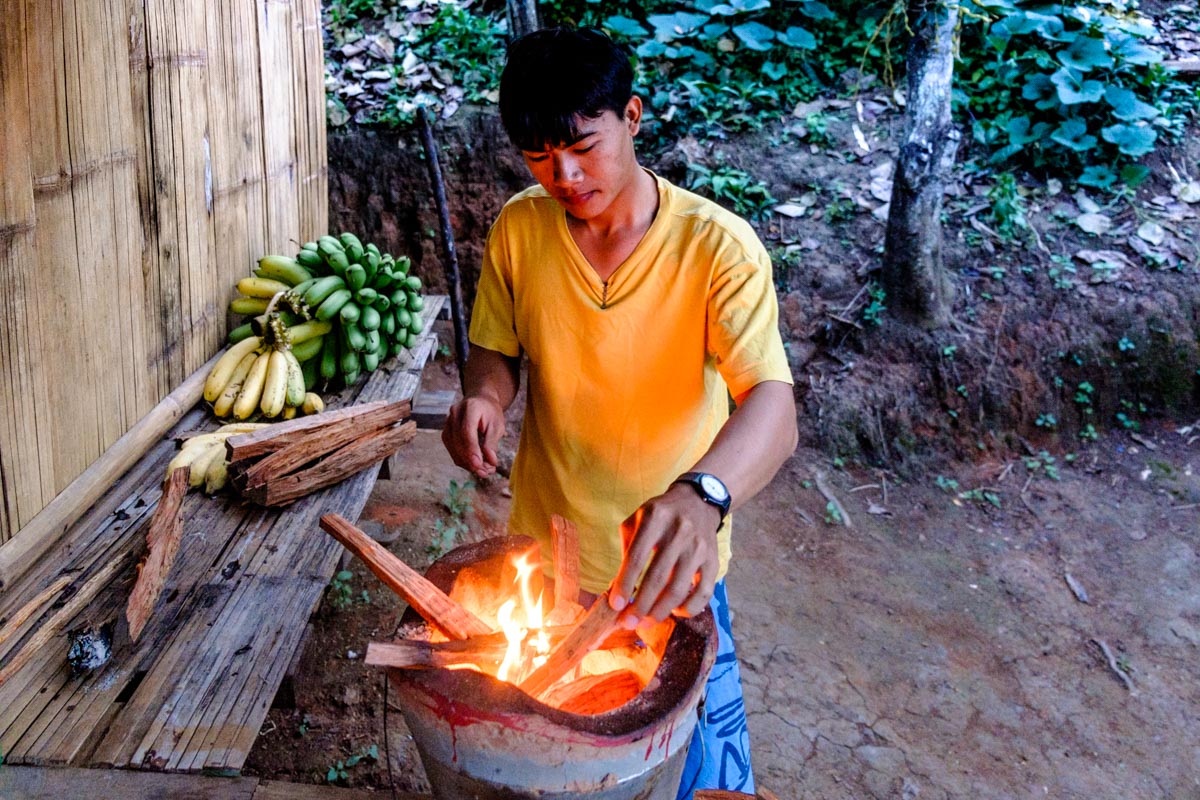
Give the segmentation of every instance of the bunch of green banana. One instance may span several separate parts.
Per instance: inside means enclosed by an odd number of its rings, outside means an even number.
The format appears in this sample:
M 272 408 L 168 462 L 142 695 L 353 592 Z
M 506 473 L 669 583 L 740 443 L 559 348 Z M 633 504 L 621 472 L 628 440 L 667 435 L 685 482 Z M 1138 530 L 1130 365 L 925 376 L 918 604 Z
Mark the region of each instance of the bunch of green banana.
M 373 244 L 364 245 L 353 233 L 346 232 L 337 237 L 327 235 L 314 242 L 305 243 L 296 257 L 297 263 L 316 276 L 293 287 L 289 307 L 302 309 L 317 320 L 331 323 L 335 331 L 324 339 L 319 356 L 317 369 L 318 377 L 328 383 L 339 379 L 345 386 L 355 383 L 362 373 L 374 371 L 381 361 L 414 346 L 424 326 L 420 277 L 410 274 L 411 262 L 407 257 L 396 258 L 382 252 Z
M 301 363 L 297 352 L 314 340 L 319 340 L 333 330 L 330 323 L 318 320 L 312 320 L 287 328 L 278 313 L 268 309 L 261 336 L 253 334 L 236 342 L 219 358 L 207 377 L 204 389 L 204 399 L 212 404 L 213 414 L 219 418 L 233 417 L 239 420 L 246 420 L 257 413 L 266 419 L 294 417 L 304 405 L 309 386 L 306 371 L 316 380 L 315 361 L 307 371 Z
M 264 427 L 266 423 L 242 423 L 227 424 L 212 432 L 198 435 L 186 440 L 178 454 L 172 459 L 167 468 L 167 477 L 177 468 L 190 467 L 189 484 L 190 488 L 202 488 L 207 494 L 212 494 L 224 487 L 228 478 L 225 440 L 231 436 L 252 431 Z

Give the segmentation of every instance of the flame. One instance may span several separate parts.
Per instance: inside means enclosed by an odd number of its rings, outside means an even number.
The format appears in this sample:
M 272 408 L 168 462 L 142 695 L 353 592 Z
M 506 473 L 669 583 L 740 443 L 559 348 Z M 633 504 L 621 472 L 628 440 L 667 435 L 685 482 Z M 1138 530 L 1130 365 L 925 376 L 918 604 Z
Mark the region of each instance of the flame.
M 497 618 L 507 640 L 506 652 L 496 676 L 499 680 L 517 683 L 532 669 L 544 662 L 550 649 L 550 638 L 545 626 L 542 592 L 534 599 L 530 578 L 539 567 L 531 562 L 528 553 L 513 558 L 512 563 L 516 571 L 515 579 L 517 599 L 509 599 L 499 609 Z

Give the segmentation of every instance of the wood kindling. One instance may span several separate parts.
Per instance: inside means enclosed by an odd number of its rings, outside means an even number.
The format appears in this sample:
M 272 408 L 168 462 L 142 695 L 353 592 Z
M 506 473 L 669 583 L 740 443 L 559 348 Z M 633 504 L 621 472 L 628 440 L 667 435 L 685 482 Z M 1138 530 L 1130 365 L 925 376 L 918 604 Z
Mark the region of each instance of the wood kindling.
M 338 514 L 325 514 L 320 521 L 320 527 L 336 539 L 365 563 L 372 572 L 403 599 L 429 623 L 453 639 L 464 639 L 468 637 L 488 634 L 492 632 L 488 626 L 385 548 Z
M 375 429 L 408 416 L 412 406 L 408 400 L 392 403 L 381 401 L 369 402 L 276 423 L 261 429 L 230 437 L 226 442 L 227 460 L 231 465 L 246 459 L 271 453 L 303 440 L 311 433 L 318 431 L 328 435 L 345 425 L 369 429 Z
M 580 586 L 579 581 L 579 550 L 578 533 L 574 524 L 560 515 L 551 515 L 552 542 L 555 572 L 554 595 L 554 605 L 549 617 L 549 622 L 565 624 L 576 621 L 583 610 L 579 603 Z
M 508 644 L 503 631 L 444 642 L 434 642 L 412 639 L 402 639 L 391 642 L 369 642 L 364 662 L 372 666 L 421 669 L 453 667 L 466 664 L 499 665 L 504 657 Z M 618 629 L 609 633 L 600 646 L 603 650 L 635 646 L 640 641 L 637 632 Z M 562 641 L 575 627 L 567 625 L 548 627 L 546 633 L 552 643 Z
M 53 597 L 65 588 L 71 581 L 71 575 L 61 575 L 13 614 L 11 618 L 7 619 L 0 631 L 0 657 L 4 655 L 3 644 L 16 633 L 28 619 L 36 613 Z
M 126 607 L 126 615 L 132 640 L 137 641 L 154 608 L 164 586 L 182 539 L 183 521 L 181 512 L 183 500 L 189 485 L 190 466 L 174 469 L 164 482 L 163 493 L 149 524 L 146 536 L 148 551 L 145 560 L 138 565 L 138 575 Z
M 549 654 L 546 661 L 523 680 L 519 687 L 535 698 L 541 699 L 555 683 L 575 667 L 579 665 L 587 654 L 598 647 L 614 631 L 620 613 L 610 606 L 607 591 L 595 600 L 595 602 L 575 627 Z
M 267 478 L 266 482 L 243 491 L 243 496 L 259 504 L 272 507 L 286 505 L 319 489 L 339 482 L 381 461 L 416 436 L 416 423 L 411 421 L 400 425 L 375 431 L 343 446 L 306 469 L 289 475 Z

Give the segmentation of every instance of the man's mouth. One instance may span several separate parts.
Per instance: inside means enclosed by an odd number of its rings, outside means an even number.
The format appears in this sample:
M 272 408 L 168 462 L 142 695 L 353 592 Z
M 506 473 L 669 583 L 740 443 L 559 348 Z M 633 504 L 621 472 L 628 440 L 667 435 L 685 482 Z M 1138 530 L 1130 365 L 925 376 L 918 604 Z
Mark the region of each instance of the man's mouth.
M 564 204 L 574 206 L 582 205 L 592 198 L 596 193 L 595 189 L 587 192 L 564 195 L 560 195 L 560 199 Z

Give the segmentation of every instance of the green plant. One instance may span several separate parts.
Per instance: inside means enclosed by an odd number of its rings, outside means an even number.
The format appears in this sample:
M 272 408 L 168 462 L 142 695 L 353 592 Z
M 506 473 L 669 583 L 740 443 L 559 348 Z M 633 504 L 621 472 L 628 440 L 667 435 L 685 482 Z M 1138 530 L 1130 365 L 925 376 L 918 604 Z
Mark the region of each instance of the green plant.
M 1163 52 L 1150 42 L 1157 33 L 1150 21 L 1133 13 L 1135 0 L 1088 1 L 1053 5 L 1015 0 L 972 3 L 982 24 L 964 27 L 957 99 L 959 108 L 971 118 L 974 140 L 986 148 L 993 163 L 1011 161 L 1034 167 L 1048 165 L 1078 169 L 1081 183 L 1107 189 L 1119 180 L 1136 185 L 1148 171 L 1132 161 L 1154 150 L 1160 131 L 1176 135 L 1196 101 L 1188 89 L 1161 66 Z
M 1136 412 L 1144 414 L 1148 408 L 1141 402 L 1135 403 L 1124 399 L 1118 400 L 1122 410 L 1115 414 L 1116 420 L 1120 423 L 1123 429 L 1135 432 L 1141 431 L 1141 423 L 1132 415 Z
M 428 553 L 436 558 L 441 556 L 453 548 L 461 535 L 469 532 L 469 525 L 466 520 L 466 516 L 473 512 L 473 498 L 474 482 L 469 480 L 461 484 L 452 479 L 449 484 L 441 505 L 451 514 L 448 520 L 438 519 L 434 521 L 430 543 L 426 548 Z
M 308 715 L 304 714 L 297 729 L 299 736 L 306 736 L 311 726 L 311 721 Z
M 959 485 L 957 480 L 939 475 L 935 477 L 935 483 L 938 488 L 948 493 L 952 493 L 957 492 Z
M 1040 414 L 1035 422 L 1036 426 L 1052 430 L 1057 427 L 1057 421 L 1055 415 L 1046 413 L 1048 414 Z
M 1026 205 L 1015 176 L 1011 173 L 1006 172 L 997 175 L 986 196 L 990 202 L 989 217 L 1000 236 L 1008 241 L 1015 237 L 1019 229 L 1024 229 L 1028 227 L 1025 215 Z M 992 278 L 998 279 L 993 272 Z
M 1129 352 L 1136 349 L 1135 343 L 1127 337 L 1122 337 L 1118 342 L 1118 348 L 1120 352 Z
M 843 523 L 843 517 L 836 503 L 829 501 L 826 505 L 824 515 L 824 520 L 826 524 L 833 525 L 839 525 Z
M 328 586 L 328 597 L 332 606 L 340 610 L 348 608 L 354 603 L 355 597 L 351 582 L 354 576 L 353 572 L 349 570 L 341 570 L 334 575 Z M 364 590 L 359 597 L 365 602 L 370 599 L 368 593 Z
M 736 213 L 750 219 L 762 219 L 777 202 L 765 185 L 746 172 L 726 165 L 711 168 L 691 162 L 688 166 L 688 188 L 731 208 Z
M 976 502 L 985 502 L 993 506 L 998 509 L 1002 507 L 1000 496 L 995 492 L 987 489 L 979 488 L 975 488 L 958 494 L 959 499 Z
M 1098 432 L 1092 423 L 1087 423 L 1081 430 L 1079 435 L 1082 440 L 1094 442 L 1098 440 L 1099 436 Z
M 958 349 L 956 345 L 948 345 L 943 347 L 941 352 L 942 356 L 948 360 L 953 360 L 957 350 Z
M 346 781 L 349 776 L 349 771 L 366 759 L 377 763 L 379 756 L 376 744 L 372 744 L 346 758 L 338 760 L 328 768 L 325 776 L 327 783 L 334 783 L 338 781 Z
M 472 492 L 475 487 L 474 481 L 468 480 L 461 484 L 452 478 L 449 483 L 446 495 L 442 502 L 443 507 L 456 519 L 461 519 L 473 511 L 473 497 Z
M 879 283 L 873 281 L 868 284 L 867 291 L 869 301 L 863 309 L 862 314 L 862 319 L 865 324 L 879 327 L 882 323 L 881 319 L 882 315 L 887 309 L 885 302 L 887 298 L 886 291 Z
M 1055 457 L 1051 455 L 1046 451 L 1042 450 L 1036 456 L 1026 457 L 1023 460 L 1025 466 L 1031 475 L 1044 474 L 1049 478 L 1056 481 L 1060 480 L 1060 475 L 1057 466 Z

